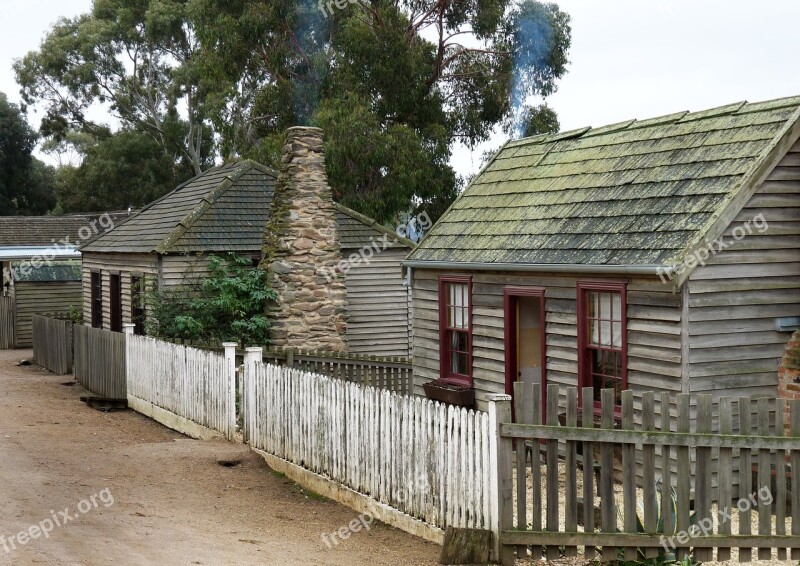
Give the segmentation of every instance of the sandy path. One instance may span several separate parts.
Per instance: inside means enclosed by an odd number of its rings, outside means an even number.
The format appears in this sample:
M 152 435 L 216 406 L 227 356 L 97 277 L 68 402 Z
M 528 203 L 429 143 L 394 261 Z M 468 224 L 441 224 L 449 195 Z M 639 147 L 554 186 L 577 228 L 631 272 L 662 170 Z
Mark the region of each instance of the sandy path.
M 16 360 L 31 356 L 30 351 L 0 351 L 0 536 L 0 564 L 262 564 L 299 565 L 435 564 L 439 547 L 383 525 L 358 533 L 330 550 L 322 541 L 322 533 L 329 533 L 352 521 L 357 513 L 335 503 L 305 494 L 289 480 L 272 473 L 261 460 L 240 445 L 190 440 L 132 412 L 103 413 L 90 409 L 78 400 L 82 389 L 60 385 L 73 378 L 55 376 L 35 367 L 16 367 Z M 42 537 L 11 548 L 8 538 L 65 510 L 80 517 L 54 529 L 47 539 Z M 238 467 L 226 468 L 216 462 L 219 458 L 243 461 Z M 95 495 L 96 507 L 88 500 L 80 510 L 79 502 Z

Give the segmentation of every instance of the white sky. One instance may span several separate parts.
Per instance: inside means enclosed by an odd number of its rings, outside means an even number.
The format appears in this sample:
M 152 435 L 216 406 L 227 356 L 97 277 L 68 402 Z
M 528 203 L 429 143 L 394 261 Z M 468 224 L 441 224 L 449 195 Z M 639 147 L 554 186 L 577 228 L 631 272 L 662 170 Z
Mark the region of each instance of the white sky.
M 573 38 L 569 71 L 548 103 L 557 111 L 564 130 L 590 125 L 599 126 L 632 118 L 647 118 L 683 110 L 700 110 L 741 100 L 755 101 L 800 94 L 800 71 L 796 62 L 800 49 L 800 3 L 795 0 L 761 0 L 756 3 L 736 0 L 560 0 L 559 5 L 572 16 Z M 20 98 L 11 66 L 13 60 L 36 48 L 50 25 L 60 16 L 73 16 L 90 9 L 92 0 L 0 0 L 0 90 L 16 102 Z M 460 148 L 452 160 L 459 174 L 470 174 L 478 169 L 483 149 L 498 147 L 505 139 L 499 135 L 484 147 L 471 151 Z M 39 116 L 30 116 L 32 124 L 38 126 Z

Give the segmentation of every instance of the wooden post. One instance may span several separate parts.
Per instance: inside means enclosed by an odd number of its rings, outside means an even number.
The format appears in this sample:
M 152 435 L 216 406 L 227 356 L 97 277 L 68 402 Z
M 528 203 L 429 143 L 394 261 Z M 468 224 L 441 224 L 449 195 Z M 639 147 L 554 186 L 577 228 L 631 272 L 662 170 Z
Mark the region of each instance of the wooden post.
M 135 324 L 131 323 L 123 323 L 123 332 L 126 334 L 134 334 Z
M 226 392 L 227 421 L 226 426 L 226 437 L 229 441 L 233 440 L 235 432 L 237 418 L 236 411 L 236 352 L 237 342 L 223 342 L 223 346 L 225 350 L 225 365 L 227 377 Z
M 242 400 L 243 425 L 244 441 L 249 442 L 253 435 L 253 427 L 255 423 L 254 406 L 253 407 L 255 388 L 255 364 L 262 361 L 263 351 L 263 347 L 247 347 L 244 360 L 244 370 Z
M 290 348 L 286 350 L 286 366 L 290 369 L 294 367 L 294 349 Z
M 491 529 L 493 533 L 493 558 L 504 566 L 514 566 L 514 556 L 513 547 L 501 544 L 502 533 L 513 528 L 512 471 L 512 454 L 513 444 L 512 439 L 501 437 L 500 432 L 500 424 L 505 423 L 511 423 L 511 396 L 503 394 L 491 394 L 487 396 L 489 403 L 490 449 L 491 454 L 495 455 L 495 466 L 490 468 L 491 493 L 494 495 L 493 502 Z

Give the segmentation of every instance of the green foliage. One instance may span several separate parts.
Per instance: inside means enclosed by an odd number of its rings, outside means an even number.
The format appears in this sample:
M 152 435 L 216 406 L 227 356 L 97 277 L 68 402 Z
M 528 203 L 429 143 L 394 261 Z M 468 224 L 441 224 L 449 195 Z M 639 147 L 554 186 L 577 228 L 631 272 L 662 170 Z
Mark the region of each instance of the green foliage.
M 244 344 L 269 344 L 269 322 L 265 315 L 267 301 L 277 298 L 274 293 L 267 285 L 266 271 L 252 267 L 250 259 L 227 253 L 224 257 L 209 256 L 209 276 L 199 279 L 190 275 L 178 287 L 150 290 L 147 300 L 153 316 L 147 322 L 147 334 L 168 338 L 176 338 L 209 342 L 235 341 Z
M 450 165 L 452 148 L 459 142 L 472 147 L 488 139 L 501 125 L 508 134 L 519 132 L 519 120 L 531 97 L 545 97 L 554 92 L 567 67 L 571 38 L 570 17 L 555 4 L 529 0 L 375 0 L 345 3 L 313 0 L 97 0 L 91 13 L 57 22 L 38 49 L 14 64 L 26 103 L 42 103 L 47 107 L 41 133 L 52 140 L 61 140 L 76 131 L 102 136 L 103 126 L 90 121 L 87 110 L 95 104 L 106 105 L 126 127 L 151 136 L 176 167 L 188 162 L 197 174 L 216 153 L 225 160 L 246 156 L 276 168 L 286 127 L 317 124 L 325 129 L 328 176 L 338 201 L 387 223 L 412 208 L 425 211 L 434 221 L 455 198 L 463 184 Z
M 287 124 L 313 124 L 325 128 L 328 177 L 339 201 L 386 223 L 411 206 L 425 210 L 435 220 L 455 198 L 462 183 L 449 164 L 454 142 L 475 145 L 489 138 L 499 123 L 511 132 L 515 105 L 523 106 L 527 97 L 553 93 L 556 81 L 566 72 L 566 55 L 571 43 L 569 18 L 554 5 L 528 0 L 425 0 L 351 2 L 343 9 L 306 0 L 256 1 L 201 0 L 203 18 L 197 29 L 201 38 L 217 48 L 201 55 L 211 57 L 219 84 L 228 84 L 227 107 L 240 107 L 250 126 L 225 147 L 275 166 L 278 161 L 279 138 Z
M 527 109 L 524 121 L 524 137 L 529 137 L 542 134 L 559 132 L 560 126 L 556 112 L 545 104 Z
M 53 169 L 32 156 L 32 152 L 35 146 L 37 135 L 29 125 L 18 106 L 9 102 L 5 94 L 0 93 L 0 215 L 12 215 L 16 214 L 39 215 L 49 212 L 56 203 L 53 191 L 54 177 Z
M 656 533 L 664 535 L 668 539 L 678 533 L 676 520 L 677 514 L 677 491 L 675 487 L 670 488 L 670 497 L 665 501 L 663 494 L 663 479 L 659 477 L 654 486 L 655 494 L 652 504 L 655 508 L 657 520 Z M 624 565 L 630 564 L 659 566 L 664 565 L 670 565 L 693 566 L 697 563 L 689 556 L 679 561 L 674 552 L 668 552 L 660 548 L 658 557 L 652 558 L 646 558 L 644 549 L 640 548 L 636 550 L 639 558 L 635 561 L 624 561 L 624 549 L 619 549 L 620 559 L 618 563 Z M 638 512 L 644 512 L 644 502 L 640 501 L 637 505 L 637 513 L 636 520 L 638 533 L 646 533 L 643 519 Z M 667 532 L 665 528 L 665 507 L 670 507 L 673 520 L 673 529 Z M 690 527 L 697 524 L 697 514 L 693 512 L 690 516 Z M 617 512 L 621 514 L 621 508 Z
M 82 325 L 83 323 L 83 312 L 82 308 L 71 305 L 66 313 L 67 319 L 75 324 Z
M 461 184 L 448 163 L 454 140 L 475 144 L 488 138 L 495 125 L 511 115 L 512 93 L 548 95 L 565 70 L 569 36 L 568 17 L 553 6 L 527 0 L 518 5 L 508 0 L 451 0 L 443 2 L 375 1 L 368 5 L 352 3 L 323 17 L 316 2 L 304 0 L 258 1 L 189 0 L 168 2 L 121 0 L 97 2 L 91 14 L 58 22 L 37 52 L 30 53 L 14 67 L 28 102 L 45 100 L 49 106 L 42 132 L 56 138 L 72 127 L 92 131 L 99 127 L 86 119 L 86 111 L 93 102 L 108 103 L 126 125 L 148 132 L 172 155 L 176 148 L 198 168 L 197 133 L 211 131 L 219 135 L 218 149 L 225 158 L 245 155 L 276 166 L 284 128 L 296 124 L 318 124 L 326 128 L 329 176 L 340 200 L 386 222 L 413 203 L 435 217 L 454 199 Z M 191 106 L 183 118 L 176 118 L 179 99 Z M 545 39 L 526 33 L 535 19 Z M 126 54 L 133 53 L 133 72 L 124 65 Z
M 56 190 L 60 212 L 81 212 L 125 209 L 129 207 L 139 208 L 158 198 L 192 176 L 192 169 L 187 163 L 177 167 L 172 159 L 165 155 L 158 142 L 150 135 L 126 128 L 118 132 L 97 138 L 90 144 L 84 139 L 82 149 L 84 156 L 82 163 L 78 166 L 64 165 L 58 171 Z
M 45 137 L 60 140 L 74 130 L 101 136 L 106 127 L 89 119 L 88 112 L 95 104 L 104 105 L 125 126 L 148 134 L 158 141 L 164 155 L 177 162 L 188 163 L 198 175 L 202 167 L 210 164 L 213 153 L 212 132 L 207 124 L 200 78 L 194 64 L 199 47 L 188 13 L 191 2 L 184 0 L 96 0 L 91 12 L 71 19 L 60 18 L 38 48 L 13 64 L 24 101 L 28 104 L 44 103 L 46 113 L 41 125 L 41 132 Z

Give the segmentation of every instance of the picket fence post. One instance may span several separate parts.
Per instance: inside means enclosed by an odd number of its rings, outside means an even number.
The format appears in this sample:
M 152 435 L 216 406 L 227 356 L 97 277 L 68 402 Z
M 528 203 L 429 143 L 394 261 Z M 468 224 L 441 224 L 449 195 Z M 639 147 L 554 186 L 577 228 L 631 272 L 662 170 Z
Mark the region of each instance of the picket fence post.
M 128 377 L 130 374 L 129 367 L 131 366 L 130 351 L 131 345 L 127 335 L 134 335 L 135 324 L 131 323 L 123 323 L 124 342 L 125 358 L 125 369 L 124 367 L 126 388 L 125 394 L 128 395 L 131 389 Z
M 513 528 L 512 471 L 512 455 L 513 441 L 509 438 L 502 437 L 500 433 L 500 424 L 512 422 L 511 404 L 512 396 L 504 394 L 491 394 L 487 396 L 489 403 L 489 426 L 490 454 L 494 456 L 494 466 L 490 466 L 490 492 L 492 496 L 492 510 L 491 523 L 493 551 L 494 559 L 498 561 L 504 566 L 514 565 L 513 547 L 501 545 L 501 539 L 502 532 Z
M 242 399 L 243 423 L 244 440 L 252 445 L 255 436 L 255 432 L 254 428 L 257 422 L 257 416 L 255 415 L 256 363 L 262 361 L 263 351 L 263 347 L 247 347 L 244 359 L 244 373 Z
M 226 430 L 226 437 L 229 441 L 233 440 L 235 432 L 237 419 L 236 410 L 236 348 L 238 344 L 235 342 L 224 342 L 223 345 L 225 352 L 226 390 L 226 405 L 227 409 Z

